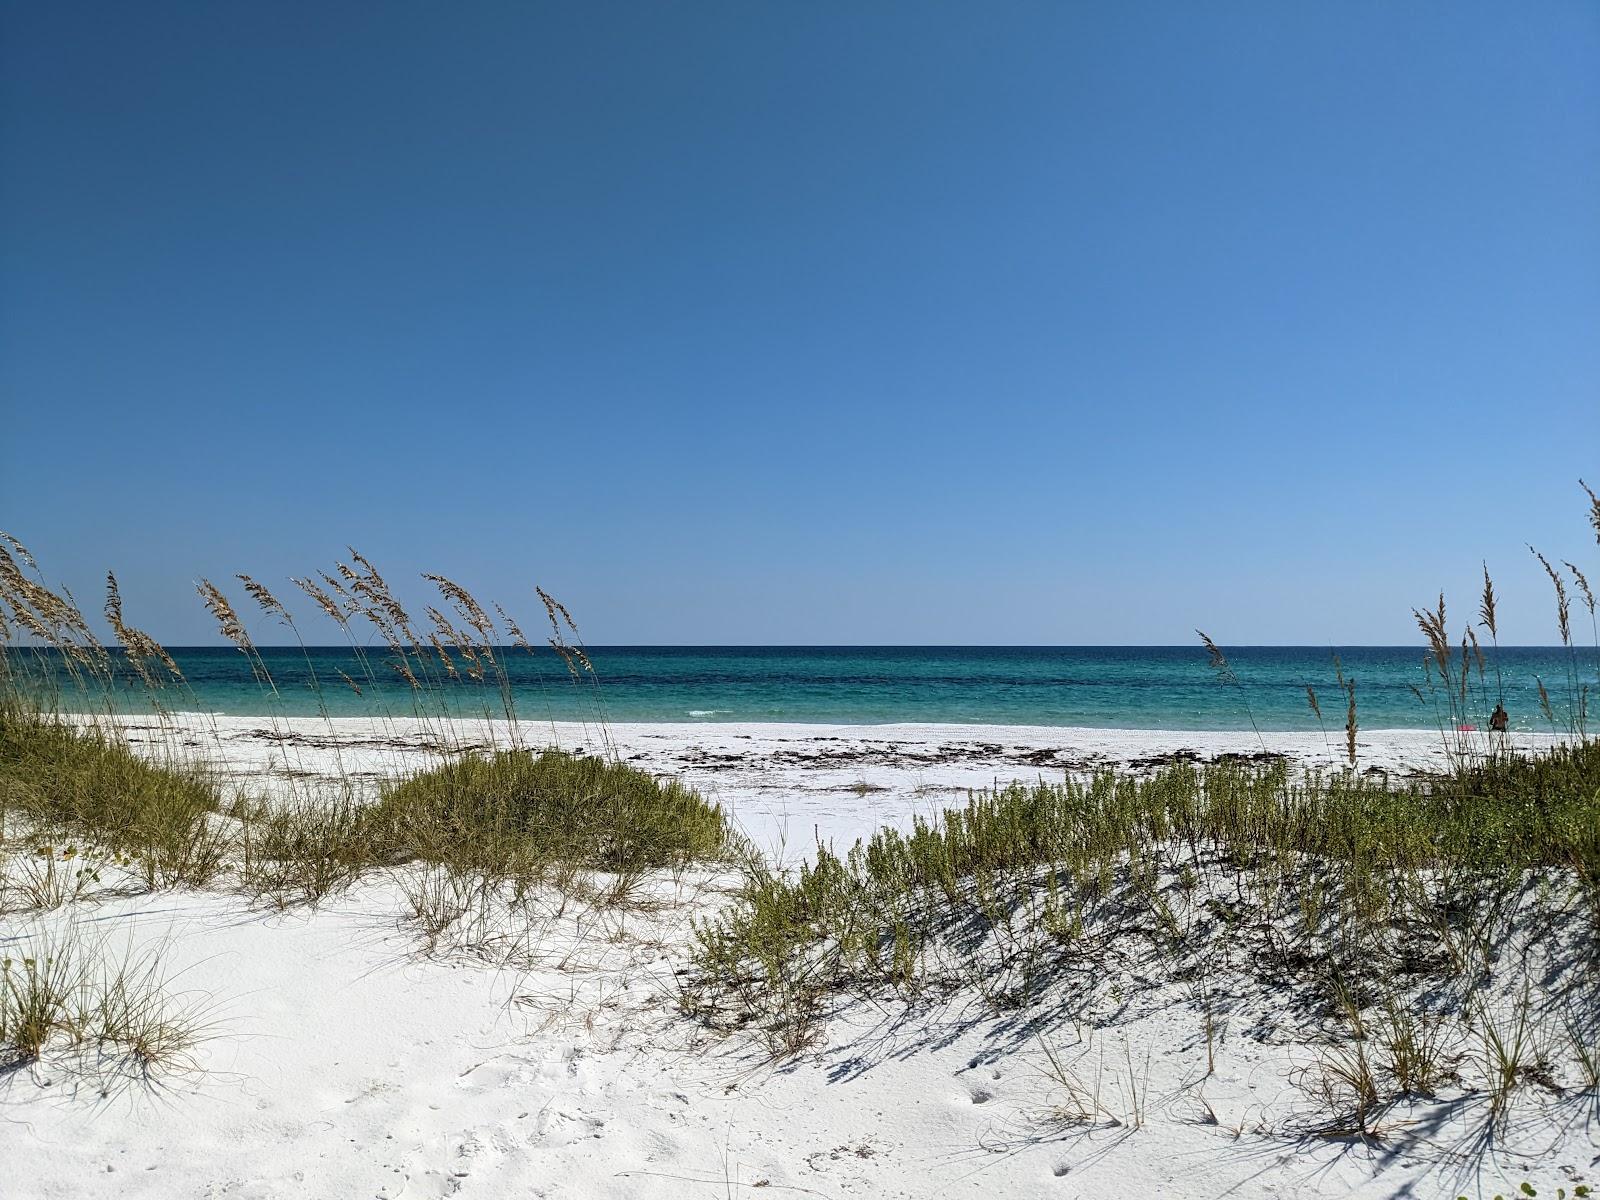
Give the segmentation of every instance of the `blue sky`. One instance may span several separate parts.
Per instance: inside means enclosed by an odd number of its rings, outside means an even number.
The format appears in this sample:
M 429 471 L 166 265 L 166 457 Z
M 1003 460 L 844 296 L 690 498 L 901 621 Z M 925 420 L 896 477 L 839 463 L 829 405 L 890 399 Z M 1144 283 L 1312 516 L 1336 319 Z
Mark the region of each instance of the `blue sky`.
M 1525 541 L 1600 569 L 1575 478 L 1600 484 L 1600 10 L 1594 4 L 939 4 L 0 4 L 0 519 L 84 598 L 116 568 L 134 620 L 174 643 L 213 639 L 190 583 L 246 569 L 271 582 L 328 564 L 352 542 L 394 577 L 439 569 L 527 614 L 536 580 L 566 599 L 591 642 L 1172 643 L 1202 625 L 1224 642 L 1389 643 L 1415 640 L 1408 609 L 1446 586 L 1465 617 L 1482 557 L 1499 573 L 1511 641 L 1552 641 L 1547 591 Z

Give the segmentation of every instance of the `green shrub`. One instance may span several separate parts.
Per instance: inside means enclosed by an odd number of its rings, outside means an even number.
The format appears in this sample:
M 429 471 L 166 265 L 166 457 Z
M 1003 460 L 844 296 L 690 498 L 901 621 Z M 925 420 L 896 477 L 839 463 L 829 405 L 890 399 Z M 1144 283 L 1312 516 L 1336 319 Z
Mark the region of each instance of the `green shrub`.
M 694 861 L 727 857 L 730 847 L 729 830 L 721 809 L 675 781 L 662 781 L 621 763 L 554 750 L 537 753 L 519 750 L 469 756 L 382 787 L 378 804 L 370 811 L 375 845 L 387 856 L 418 859 L 498 878 L 565 876 L 575 871 L 600 871 L 631 878 L 652 870 L 681 868 Z

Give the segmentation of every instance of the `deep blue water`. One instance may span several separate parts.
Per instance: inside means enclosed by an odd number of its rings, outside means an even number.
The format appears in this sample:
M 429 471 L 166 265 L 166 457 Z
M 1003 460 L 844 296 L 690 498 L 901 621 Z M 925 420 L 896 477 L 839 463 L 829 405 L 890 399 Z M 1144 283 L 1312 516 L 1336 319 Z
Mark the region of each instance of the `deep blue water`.
M 1280 647 L 1226 648 L 1243 689 L 1220 683 L 1202 647 L 591 647 L 600 687 L 574 686 L 554 652 L 503 651 L 517 713 L 529 719 L 594 719 L 597 702 L 611 721 L 945 722 L 1179 729 L 1248 729 L 1247 703 L 1261 729 L 1314 730 L 1318 726 L 1304 693 L 1307 682 L 1316 687 L 1328 729 L 1342 730 L 1345 709 L 1328 648 Z M 370 649 L 366 666 L 349 648 L 263 648 L 277 694 L 254 678 L 244 657 L 234 648 L 174 648 L 189 684 L 163 696 L 166 707 L 251 715 L 316 715 L 320 700 L 335 715 L 411 714 L 413 690 L 386 664 L 383 648 Z M 1409 690 L 1413 684 L 1427 694 L 1421 647 L 1347 648 L 1338 651 L 1347 676 L 1356 680 L 1359 720 L 1363 728 L 1434 727 L 1440 718 Z M 1516 648 L 1499 651 L 1507 706 L 1515 728 L 1545 729 L 1533 678 L 1541 675 L 1559 709 L 1568 693 L 1568 652 L 1557 648 Z M 447 680 L 421 700 L 426 711 L 502 709 L 495 688 Z M 1579 652 L 1577 666 L 1598 694 L 1594 653 Z M 1491 659 L 1487 706 L 1492 708 L 1497 688 Z M 359 697 L 339 676 L 340 670 L 362 686 Z M 131 691 L 122 701 L 133 707 L 140 702 Z

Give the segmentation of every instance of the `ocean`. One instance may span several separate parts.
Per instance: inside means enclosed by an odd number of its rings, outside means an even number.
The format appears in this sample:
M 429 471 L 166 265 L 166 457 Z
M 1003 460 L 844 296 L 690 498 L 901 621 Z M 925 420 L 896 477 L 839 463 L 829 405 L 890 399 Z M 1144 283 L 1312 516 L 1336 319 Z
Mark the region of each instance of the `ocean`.
M 1315 732 L 1320 727 L 1305 690 L 1315 687 L 1327 730 L 1342 732 L 1346 707 L 1328 647 L 1226 647 L 1240 686 L 1220 681 L 1203 647 L 614 647 L 589 647 L 598 685 L 575 684 L 554 652 L 503 649 L 511 699 L 519 716 L 530 719 L 674 722 L 957 723 L 1193 730 L 1249 729 Z M 172 650 L 188 681 L 160 697 L 167 709 L 246 715 L 412 715 L 418 702 L 427 713 L 504 713 L 499 687 L 440 677 L 420 701 L 388 663 L 381 645 L 359 655 L 348 647 L 262 648 L 271 685 L 255 677 L 244 655 L 230 647 L 179 647 Z M 1421 647 L 1352 647 L 1337 651 L 1347 678 L 1354 680 L 1361 728 L 1432 728 L 1441 722 L 1439 707 L 1430 701 Z M 1560 716 L 1571 690 L 1567 683 L 1572 662 L 1592 685 L 1598 676 L 1594 653 L 1553 648 L 1509 648 L 1499 651 L 1500 683 L 1492 658 L 1483 684 L 1473 675 L 1470 704 L 1480 726 L 1502 691 L 1514 729 L 1546 730 L 1534 679 L 1542 677 Z M 146 704 L 136 688 L 120 694 L 118 707 L 136 709 Z M 78 706 L 65 690 L 59 703 Z

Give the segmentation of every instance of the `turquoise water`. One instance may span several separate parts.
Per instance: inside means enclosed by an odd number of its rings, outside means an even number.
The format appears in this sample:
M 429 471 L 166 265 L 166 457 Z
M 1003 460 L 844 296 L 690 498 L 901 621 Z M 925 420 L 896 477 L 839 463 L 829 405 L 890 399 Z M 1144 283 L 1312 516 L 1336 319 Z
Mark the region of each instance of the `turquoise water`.
M 1315 685 L 1329 729 L 1343 729 L 1344 709 L 1328 648 L 1226 648 L 1243 690 L 1220 684 L 1200 646 L 1176 647 L 598 647 L 590 649 L 600 688 L 573 686 L 555 653 L 504 652 L 518 714 L 530 719 L 594 719 L 598 703 L 609 721 L 722 721 L 864 723 L 909 722 L 1059 725 L 1161 729 L 1248 729 L 1246 703 L 1263 730 L 1316 730 L 1304 685 Z M 369 667 L 347 648 L 271 648 L 262 650 L 277 696 L 253 678 L 246 659 L 233 648 L 175 648 L 189 689 L 167 693 L 166 707 L 245 715 L 317 715 L 320 704 L 311 678 L 320 681 L 321 701 L 333 715 L 411 715 L 412 691 L 385 663 L 382 650 L 369 651 Z M 1410 692 L 1413 684 L 1427 694 L 1421 647 L 1363 647 L 1339 650 L 1346 674 L 1356 681 L 1360 724 L 1365 728 L 1436 727 L 1436 710 Z M 1499 652 L 1507 706 L 1515 728 L 1545 729 L 1533 677 L 1541 675 L 1559 709 L 1568 693 L 1569 653 L 1557 648 L 1515 648 Z M 423 702 L 428 712 L 501 710 L 498 691 L 475 684 L 445 682 Z M 1596 666 L 1592 650 L 1576 657 L 1584 678 L 1595 684 Z M 362 685 L 359 696 L 338 677 L 340 670 Z M 1497 687 L 1491 665 L 1487 707 L 1492 708 Z

